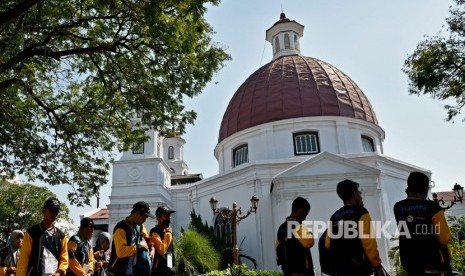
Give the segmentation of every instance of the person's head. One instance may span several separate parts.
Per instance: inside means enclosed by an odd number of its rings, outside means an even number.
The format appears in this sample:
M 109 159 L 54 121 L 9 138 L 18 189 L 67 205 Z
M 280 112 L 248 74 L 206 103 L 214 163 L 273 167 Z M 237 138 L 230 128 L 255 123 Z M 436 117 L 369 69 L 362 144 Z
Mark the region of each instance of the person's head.
M 94 222 L 91 218 L 85 217 L 80 221 L 80 223 L 79 232 L 82 238 L 86 239 L 84 240 L 89 240 L 92 238 L 94 230 Z
M 342 181 L 337 184 L 337 188 L 336 190 L 338 195 L 344 203 L 350 203 L 355 205 L 362 206 L 363 204 L 361 193 L 359 190 L 359 185 L 356 181 L 348 180 L 347 179 Z
M 110 237 L 111 237 L 109 233 L 107 232 L 103 232 L 101 233 L 100 233 L 96 242 L 96 246 L 99 250 L 103 250 L 105 251 L 109 249 L 110 245 Z
M 309 202 L 305 199 L 301 197 L 296 197 L 292 203 L 292 207 L 291 212 L 292 210 L 291 216 L 300 222 L 302 222 L 307 216 L 309 212 L 311 207 Z
M 175 212 L 174 210 L 170 210 L 168 207 L 164 206 L 161 206 L 157 208 L 156 212 L 156 216 L 158 224 L 162 226 L 167 227 L 170 225 L 171 218 L 171 214 Z
M 144 223 L 148 217 L 152 218 L 156 218 L 155 217 L 154 215 L 150 213 L 150 208 L 148 204 L 144 201 L 139 201 L 134 204 L 131 213 L 132 218 L 133 216 L 133 222 L 136 224 L 140 225 Z
M 415 171 L 416 172 L 411 172 L 407 180 L 407 194 L 410 195 L 415 195 L 420 196 L 426 198 L 429 189 L 429 185 L 430 181 L 428 176 L 425 174 L 421 172 Z
M 12 248 L 16 249 L 21 247 L 23 242 L 24 234 L 21 230 L 14 230 L 10 235 L 9 239 L 9 243 Z
M 52 223 L 56 220 L 60 210 L 60 201 L 56 198 L 49 198 L 44 202 L 42 212 L 44 219 L 45 223 Z

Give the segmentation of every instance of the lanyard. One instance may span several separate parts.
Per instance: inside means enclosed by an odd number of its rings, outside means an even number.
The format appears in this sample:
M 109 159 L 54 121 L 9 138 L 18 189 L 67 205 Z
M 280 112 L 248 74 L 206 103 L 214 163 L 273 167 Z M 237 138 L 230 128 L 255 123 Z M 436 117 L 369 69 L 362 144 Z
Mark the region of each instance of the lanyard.
M 9 251 L 11 255 L 11 259 L 12 265 L 10 266 L 15 267 L 17 267 L 16 263 L 17 263 L 16 261 L 14 252 L 11 249 L 11 247 L 9 247 Z M 20 253 L 17 251 L 16 251 L 16 252 Z M 18 256 L 18 254 L 15 255 Z
M 55 240 L 55 235 L 54 237 L 55 232 L 55 228 L 52 228 L 52 232 L 45 230 L 43 234 L 44 236 L 45 247 L 51 252 L 53 253 L 56 249 Z

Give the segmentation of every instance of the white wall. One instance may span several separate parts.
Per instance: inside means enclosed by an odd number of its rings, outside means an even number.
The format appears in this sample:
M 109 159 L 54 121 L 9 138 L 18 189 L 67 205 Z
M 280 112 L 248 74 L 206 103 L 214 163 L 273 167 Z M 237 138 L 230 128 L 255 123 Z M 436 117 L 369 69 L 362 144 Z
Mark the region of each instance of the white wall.
M 264 124 L 247 129 L 234 134 L 220 142 L 215 149 L 215 156 L 218 160 L 220 173 L 232 170 L 233 149 L 242 144 L 248 144 L 249 159 L 249 163 L 256 161 L 265 160 L 297 158 L 294 153 L 293 133 L 303 131 L 317 131 L 319 135 L 320 152 L 329 152 L 335 154 L 362 153 L 363 151 L 361 139 L 362 134 L 372 138 L 376 149 L 377 153 L 382 154 L 382 142 L 384 139 L 384 131 L 378 126 L 368 122 L 361 120 L 350 118 L 326 116 L 319 117 L 307 117 L 283 120 Z

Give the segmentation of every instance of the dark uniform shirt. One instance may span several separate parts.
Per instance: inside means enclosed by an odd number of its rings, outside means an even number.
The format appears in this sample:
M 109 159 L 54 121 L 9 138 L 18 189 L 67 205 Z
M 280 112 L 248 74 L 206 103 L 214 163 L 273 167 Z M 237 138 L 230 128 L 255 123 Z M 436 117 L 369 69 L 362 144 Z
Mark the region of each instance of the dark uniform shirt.
M 278 228 L 277 239 L 275 245 L 277 250 L 282 245 L 285 253 L 282 260 L 279 261 L 285 276 L 290 275 L 293 273 L 305 275 L 315 276 L 310 248 L 314 245 L 314 239 L 310 232 L 303 225 L 289 216 L 284 223 Z M 289 236 L 288 229 L 295 229 L 295 236 L 292 232 Z M 293 223 L 295 225 L 288 226 L 289 223 Z
M 450 239 L 450 231 L 445 218 L 444 212 L 440 206 L 435 202 L 416 198 L 408 198 L 398 202 L 394 206 L 394 213 L 398 224 L 399 236 L 399 246 L 401 263 L 405 270 L 411 274 L 418 273 L 423 273 L 427 270 L 431 270 L 450 271 L 450 263 L 447 245 Z
M 330 218 L 331 224 L 326 239 L 326 248 L 330 250 L 332 255 L 337 259 L 334 266 L 335 275 L 359 276 L 372 275 L 372 268 L 376 268 L 381 265 L 381 261 L 377 247 L 375 236 L 371 236 L 371 219 L 367 210 L 363 207 L 352 205 L 345 205 L 334 213 Z M 354 229 L 349 231 L 347 229 Z

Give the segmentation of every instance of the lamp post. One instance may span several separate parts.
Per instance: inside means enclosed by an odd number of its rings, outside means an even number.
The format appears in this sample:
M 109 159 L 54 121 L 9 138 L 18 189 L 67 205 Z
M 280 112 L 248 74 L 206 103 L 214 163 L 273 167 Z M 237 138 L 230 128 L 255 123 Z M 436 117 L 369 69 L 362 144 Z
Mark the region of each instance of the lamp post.
M 256 213 L 258 206 L 259 198 L 254 194 L 250 200 L 252 205 L 245 215 L 242 215 L 241 207 L 237 207 L 237 203 L 233 201 L 232 210 L 226 209 L 228 210 L 221 210 L 217 208 L 218 201 L 215 197 L 211 197 L 210 201 L 209 201 L 213 214 L 217 214 L 220 218 L 229 222 L 233 225 L 233 248 L 234 264 L 237 265 L 239 264 L 239 259 L 238 252 L 239 250 L 237 244 L 237 231 L 236 227 L 239 222 L 247 217 L 252 213 Z
M 454 198 L 449 205 L 445 206 L 446 203 L 445 202 L 442 196 L 439 200 L 438 197 L 439 196 L 435 193 L 432 194 L 433 198 L 433 202 L 434 201 L 444 210 L 450 209 L 456 202 L 458 202 L 462 203 L 463 195 L 463 189 L 464 189 L 460 184 L 456 183 L 453 188 L 454 194 Z

